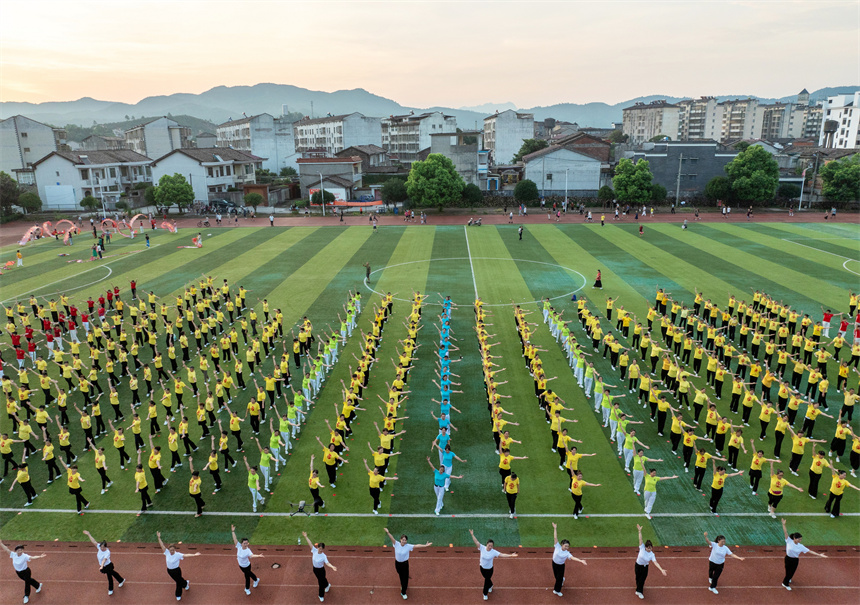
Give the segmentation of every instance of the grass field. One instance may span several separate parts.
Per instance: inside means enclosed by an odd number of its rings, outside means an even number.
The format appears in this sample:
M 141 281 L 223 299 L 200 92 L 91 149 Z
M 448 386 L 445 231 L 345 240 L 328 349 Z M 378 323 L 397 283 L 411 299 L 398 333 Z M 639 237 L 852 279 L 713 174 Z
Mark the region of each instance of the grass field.
M 696 491 L 667 443 L 634 400 L 622 399 L 622 408 L 647 421 L 637 432 L 662 475 L 680 474 L 681 479 L 661 484 L 652 522 L 644 519 L 641 501 L 590 405 L 577 385 L 561 349 L 542 323 L 534 334 L 553 388 L 573 409 L 572 436 L 583 441 L 579 451 L 598 454 L 580 464 L 587 480 L 602 485 L 585 491 L 585 518 L 573 521 L 569 482 L 549 444 L 549 431 L 534 398 L 531 377 L 523 364 L 510 301 L 538 310 L 537 301 L 548 295 L 574 319 L 573 292 L 592 299 L 592 310 L 601 314 L 608 295 L 643 319 L 657 285 L 691 306 L 696 288 L 724 307 L 730 292 L 749 301 L 757 288 L 819 320 L 822 306 L 847 313 L 848 291 L 860 287 L 860 231 L 855 225 L 707 224 L 682 231 L 678 225 L 653 224 L 641 239 L 634 225 L 528 225 L 520 242 L 515 225 L 479 228 L 417 226 L 383 227 L 375 234 L 367 227 L 319 227 L 210 229 L 202 249 L 181 249 L 194 234 L 154 232 L 150 250 L 140 240 L 115 239 L 102 262 L 69 263 L 90 257 L 86 237 L 79 237 L 73 250 L 49 239 L 25 247 L 25 267 L 6 271 L 0 279 L 0 299 L 8 302 L 32 294 L 51 298 L 64 291 L 80 302 L 116 283 L 127 301 L 129 279 L 169 300 L 202 273 L 250 289 L 249 301 L 265 298 L 283 311 L 287 330 L 307 314 L 317 330 L 336 323 L 349 289 L 360 288 L 365 298 L 358 325 L 367 331 L 376 292 L 395 292 L 394 316 L 387 324 L 364 397 L 367 411 L 360 413 L 336 490 L 324 490 L 327 517 L 286 516 L 290 502 L 306 499 L 309 455 L 321 453 L 314 435 L 328 440 L 324 418 L 334 419 L 333 405 L 340 403 L 340 379 L 346 379 L 360 343 L 356 333 L 346 344 L 304 426 L 295 449 L 258 516 L 252 514 L 242 461 L 215 496 L 207 473 L 203 473 L 207 515 L 195 520 L 187 488 L 187 464 L 154 499 L 156 509 L 137 518 L 139 503 L 130 471 L 120 471 L 109 437 L 103 438 L 114 486 L 101 496 L 91 453 L 78 459 L 93 512 L 75 517 L 64 480 L 45 487 L 46 471 L 38 456 L 30 457 L 33 484 L 41 494 L 31 509 L 20 509 L 26 498 L 17 486 L 10 494 L 11 475 L 0 489 L 0 532 L 5 540 L 80 540 L 82 528 L 115 541 L 152 541 L 158 528 L 172 539 L 190 542 L 225 542 L 232 522 L 255 543 L 290 544 L 304 531 L 334 544 L 382 545 L 386 525 L 395 534 L 406 530 L 414 542 L 469 544 L 468 527 L 502 545 L 548 545 L 551 519 L 575 546 L 629 546 L 639 522 L 659 544 L 698 545 L 703 530 L 727 535 L 730 544 L 780 544 L 781 525 L 766 514 L 766 473 L 758 496 L 751 496 L 746 477 L 729 479 L 717 519 L 709 515 L 707 497 Z M 464 393 L 454 395 L 455 452 L 468 463 L 454 466 L 466 479 L 454 482 L 441 517 L 433 516 L 432 476 L 426 461 L 437 428 L 430 411 L 438 411 L 434 355 L 436 306 L 426 307 L 415 364 L 407 387 L 412 394 L 399 413 L 408 416 L 389 471 L 399 477 L 385 489 L 380 517 L 373 517 L 362 458 L 370 459 L 367 442 L 378 443 L 373 421 L 381 419 L 377 397 L 395 374 L 391 364 L 412 290 L 450 295 L 460 307 L 453 311 L 452 326 L 464 359 L 452 367 Z M 513 465 L 521 480 L 517 519 L 508 520 L 487 414 L 471 305 L 477 292 L 488 306 L 503 381 L 504 407 L 516 414 L 511 436 L 523 442 L 512 453 L 530 457 Z M 846 489 L 841 520 L 822 513 L 830 475 L 823 479 L 817 501 L 791 490 L 779 509 L 814 544 L 858 544 L 860 493 Z M 814 437 L 829 440 L 834 434 L 835 420 L 821 418 Z M 798 476 L 787 478 L 806 489 L 809 448 Z M 7 335 L 1 341 L 9 375 L 15 363 Z M 595 359 L 607 382 L 617 383 L 607 360 Z M 76 451 L 82 448 L 80 429 L 72 409 L 72 433 Z M 596 270 L 603 270 L 603 292 L 590 289 Z M 15 246 L 0 250 L 0 262 L 14 259 Z M 830 389 L 831 411 L 841 406 L 841 396 Z M 233 408 L 243 410 L 251 389 L 234 401 Z M 365 261 L 374 269 L 367 288 L 363 283 Z M 255 445 L 245 449 L 253 465 L 258 461 Z M 717 407 L 728 413 L 729 388 Z M 206 451 L 195 454 L 196 468 L 203 468 Z M 750 455 L 741 454 L 739 468 L 748 470 Z M 744 438 L 757 436 L 756 417 Z M 191 437 L 200 433 L 191 413 Z M 771 454 L 772 424 L 764 449 Z M 836 466 L 847 469 L 848 453 Z M 148 347 L 141 349 L 141 359 L 148 362 Z M 4 414 L 0 428 L 10 430 Z

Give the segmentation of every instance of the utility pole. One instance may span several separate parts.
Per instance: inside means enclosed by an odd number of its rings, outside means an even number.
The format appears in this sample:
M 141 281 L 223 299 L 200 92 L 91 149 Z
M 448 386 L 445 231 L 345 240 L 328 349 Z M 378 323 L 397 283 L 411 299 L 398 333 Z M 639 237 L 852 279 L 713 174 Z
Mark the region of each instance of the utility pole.
M 812 196 L 814 192 L 817 175 L 818 167 L 819 165 L 820 153 L 815 153 L 816 161 L 812 179 L 811 188 L 808 206 L 811 210 L 812 202 Z
M 323 176 L 321 172 L 320 173 L 320 191 L 322 211 L 322 216 L 325 217 L 325 204 L 323 180 Z
M 679 202 L 680 186 L 680 182 L 682 174 L 681 173 L 683 158 L 683 154 L 680 154 L 679 160 L 678 177 L 677 175 L 676 186 L 675 207 L 678 208 L 680 204 Z

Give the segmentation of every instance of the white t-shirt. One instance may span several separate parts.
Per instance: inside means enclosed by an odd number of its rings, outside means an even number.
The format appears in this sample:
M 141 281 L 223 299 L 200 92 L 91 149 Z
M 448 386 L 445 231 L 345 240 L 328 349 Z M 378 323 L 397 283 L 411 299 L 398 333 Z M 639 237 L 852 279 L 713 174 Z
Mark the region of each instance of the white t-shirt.
M 408 561 L 409 557 L 409 553 L 414 549 L 414 545 L 408 543 L 404 546 L 398 541 L 394 543 L 395 560 L 398 562 L 403 562 Z
M 656 557 L 653 552 L 647 551 L 644 544 L 640 544 L 639 549 L 639 553 L 636 560 L 637 564 L 645 566 L 649 565 L 651 561 L 656 561 Z
M 97 546 L 97 557 L 98 561 L 101 566 L 106 566 L 111 563 L 110 556 L 110 550 L 108 549 L 103 550 Z
M 236 546 L 237 548 L 237 560 L 240 567 L 246 567 L 250 566 L 250 558 L 253 553 L 250 548 L 243 548 L 241 543 L 237 542 Z
M 554 564 L 561 565 L 565 564 L 568 559 L 572 559 L 573 555 L 568 551 L 563 550 L 559 542 L 554 545 L 554 550 L 552 558 Z
M 28 569 L 28 563 L 31 557 L 27 554 L 23 552 L 20 556 L 14 551 L 10 553 L 10 557 L 12 560 L 14 569 L 19 572 Z
M 808 548 L 801 543 L 795 543 L 793 539 L 789 538 L 786 538 L 786 556 L 793 558 L 799 558 L 800 554 L 810 552 Z
M 167 569 L 175 569 L 179 567 L 182 559 L 185 558 L 183 554 L 177 551 L 176 551 L 171 555 L 169 550 L 165 550 L 164 552 L 166 560 Z
M 493 569 L 494 559 L 500 556 L 501 554 L 498 550 L 492 549 L 488 551 L 482 544 L 480 547 L 480 567 L 487 569 Z
M 716 542 L 711 542 L 711 553 L 709 557 L 709 561 L 718 564 L 723 564 L 725 561 L 727 555 L 731 555 L 732 553 L 729 548 L 724 545 L 720 547 Z
M 319 551 L 316 547 L 311 547 L 312 555 L 312 562 L 314 568 L 323 568 L 328 561 L 327 557 L 324 553 Z

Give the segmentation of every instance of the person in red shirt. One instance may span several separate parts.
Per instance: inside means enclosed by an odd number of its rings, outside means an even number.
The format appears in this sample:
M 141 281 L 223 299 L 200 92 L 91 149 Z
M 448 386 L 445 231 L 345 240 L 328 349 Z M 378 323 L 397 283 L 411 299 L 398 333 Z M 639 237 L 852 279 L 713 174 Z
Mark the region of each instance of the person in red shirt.
M 118 286 L 114 286 L 113 289 L 113 294 L 115 299 L 119 299 L 120 295 L 120 290 Z
M 92 314 L 95 304 L 91 296 L 89 298 L 88 296 L 87 304 L 90 314 Z
M 81 318 L 83 326 L 85 329 L 85 333 L 89 333 L 90 328 L 89 321 L 90 316 L 88 313 L 84 313 Z
M 36 361 L 36 345 L 31 339 L 28 343 L 28 353 L 34 365 L 35 365 Z
M 109 308 L 113 309 L 113 299 L 114 295 L 112 290 L 108 290 L 106 293 L 107 302 Z
M 33 338 L 34 331 L 32 327 L 28 326 L 25 330 L 25 337 L 28 342 L 31 342 Z
M 20 348 L 21 344 L 21 335 L 14 331 L 11 335 L 11 340 L 13 347 L 17 349 Z
M 24 365 L 25 355 L 23 348 L 17 348 L 16 351 L 16 358 L 18 362 L 18 365 L 19 369 L 23 369 Z
M 131 280 L 130 283 L 131 292 L 132 296 L 132 300 L 137 299 L 136 289 L 137 285 L 135 280 Z
M 102 295 L 100 295 L 98 299 L 99 306 L 103 309 L 105 306 L 105 297 Z

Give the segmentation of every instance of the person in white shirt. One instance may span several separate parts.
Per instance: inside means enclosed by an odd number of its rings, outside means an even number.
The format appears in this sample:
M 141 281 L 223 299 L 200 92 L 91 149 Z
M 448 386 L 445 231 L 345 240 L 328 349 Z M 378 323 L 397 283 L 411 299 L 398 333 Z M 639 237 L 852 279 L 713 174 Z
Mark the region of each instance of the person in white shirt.
M 249 541 L 247 538 L 237 539 L 235 531 L 235 525 L 231 525 L 231 533 L 233 542 L 236 546 L 237 550 L 237 558 L 238 564 L 244 575 L 245 579 L 245 586 L 244 590 L 247 596 L 251 594 L 251 584 L 253 580 L 253 587 L 256 588 L 260 581 L 251 569 L 251 564 L 250 559 L 263 557 L 264 555 L 253 554 L 249 547 Z
M 565 578 L 565 564 L 568 559 L 574 561 L 587 565 L 586 560 L 580 559 L 573 556 L 569 551 L 570 543 L 566 539 L 559 542 L 557 534 L 557 524 L 552 522 L 553 532 L 553 536 L 554 550 L 552 558 L 552 566 L 555 582 L 552 593 L 560 597 L 564 595 L 561 591 Z
M 325 593 L 329 592 L 331 585 L 327 580 L 325 567 L 327 566 L 333 571 L 337 571 L 337 568 L 329 562 L 324 552 L 325 548 L 325 543 L 320 543 L 315 546 L 308 536 L 307 532 L 302 532 L 303 536 L 311 548 L 312 558 L 313 572 L 318 581 L 319 591 L 318 595 L 320 602 L 324 601 Z
M 118 587 L 123 587 L 125 580 L 119 573 L 115 571 L 113 563 L 111 559 L 111 554 L 106 541 L 98 542 L 93 538 L 89 531 L 85 530 L 83 532 L 89 539 L 97 549 L 97 558 L 99 565 L 99 571 L 107 576 L 108 580 L 108 596 L 112 595 L 114 587 L 114 578 L 118 583 Z
M 810 550 L 801 543 L 802 536 L 798 531 L 790 534 L 787 532 L 785 519 L 781 519 L 786 545 L 786 555 L 784 560 L 785 568 L 785 576 L 782 582 L 782 586 L 787 590 L 792 591 L 791 582 L 799 563 L 799 558 L 801 554 L 806 553 L 812 554 L 827 559 L 827 555 Z
M 653 545 L 650 539 L 643 543 L 642 536 L 642 526 L 637 525 L 639 545 L 639 552 L 636 559 L 635 567 L 636 589 L 635 595 L 644 600 L 644 585 L 648 575 L 649 567 L 649 563 L 654 563 L 655 567 L 665 576 L 668 572 L 659 565 L 653 552 Z
M 407 592 L 409 576 L 409 557 L 414 548 L 422 548 L 429 547 L 432 543 L 413 545 L 408 543 L 408 538 L 406 534 L 402 534 L 399 540 L 395 540 L 387 528 L 383 529 L 392 543 L 395 555 L 395 568 L 400 578 L 401 590 L 401 595 L 403 599 L 407 599 Z
M 713 542 L 709 540 L 707 530 L 703 534 L 707 544 L 711 548 L 709 559 L 709 590 L 715 594 L 719 594 L 717 587 L 718 580 L 723 570 L 726 557 L 730 556 L 741 561 L 745 560 L 733 554 L 725 544 L 725 537 L 719 534 Z
M 190 590 L 190 581 L 185 580 L 182 575 L 182 571 L 180 566 L 181 562 L 184 558 L 199 556 L 202 553 L 186 554 L 178 552 L 174 544 L 165 545 L 161 538 L 161 531 L 156 532 L 159 546 L 163 551 L 166 558 L 166 565 L 168 574 L 175 583 L 175 596 L 177 601 L 180 601 L 182 597 L 182 590 Z
M 38 594 L 42 588 L 42 584 L 33 579 L 28 565 L 29 561 L 46 557 L 46 554 L 33 556 L 25 553 L 23 545 L 17 545 L 11 550 L 0 541 L 0 546 L 9 554 L 12 561 L 14 570 L 18 576 L 25 584 L 25 593 L 23 599 L 24 604 L 28 604 L 31 587 L 35 587 Z
M 485 546 L 480 544 L 474 534 L 474 532 L 471 528 L 469 531 L 474 542 L 480 553 L 480 557 L 479 568 L 484 579 L 483 592 L 483 599 L 488 601 L 488 594 L 492 592 L 493 586 L 492 578 L 494 569 L 494 562 L 495 558 L 511 558 L 519 556 L 516 552 L 509 554 L 504 554 L 494 549 L 494 540 L 488 540 Z

